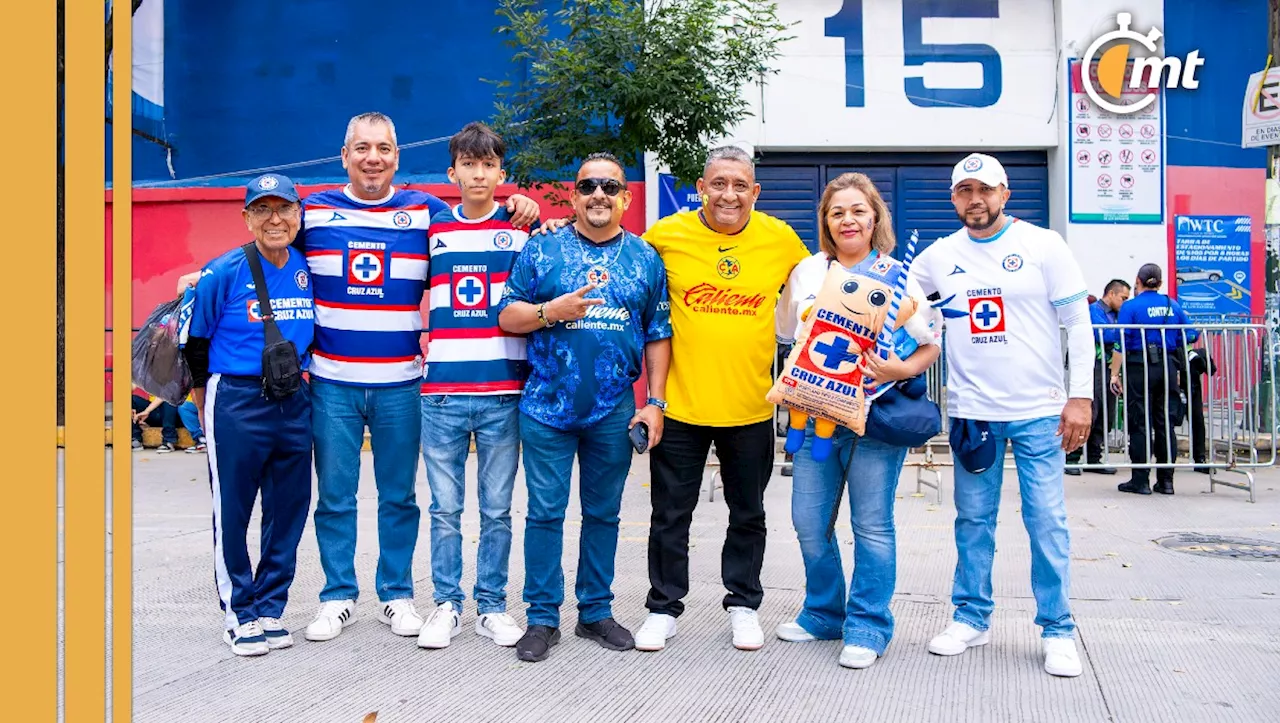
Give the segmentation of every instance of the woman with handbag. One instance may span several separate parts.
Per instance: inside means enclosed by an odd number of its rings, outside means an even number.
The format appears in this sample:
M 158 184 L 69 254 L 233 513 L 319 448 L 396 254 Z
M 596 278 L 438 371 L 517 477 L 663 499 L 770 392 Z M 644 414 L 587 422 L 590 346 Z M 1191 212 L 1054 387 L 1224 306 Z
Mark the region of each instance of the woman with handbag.
M 894 621 L 888 606 L 896 585 L 895 494 L 908 447 L 889 430 L 873 430 L 878 420 L 868 418 L 867 435 L 859 437 L 845 427 L 836 428 L 831 455 L 819 463 L 810 455 L 814 439 L 813 421 L 809 423 L 804 444 L 794 457 L 792 511 L 806 572 L 805 604 L 795 620 L 779 625 L 775 634 L 786 642 L 842 639 L 844 646 L 838 664 L 851 668 L 868 668 L 883 654 L 893 634 Z M 795 343 L 805 312 L 815 299 L 830 264 L 835 263 L 855 272 L 890 254 L 896 244 L 889 212 L 877 188 L 864 173 L 845 173 L 830 182 L 823 193 L 818 211 L 820 251 L 794 269 L 779 301 L 776 332 L 781 343 Z M 920 287 L 908 277 L 907 291 L 920 305 L 905 327 L 920 348 L 903 360 L 892 354 L 887 360 L 870 353 L 864 357 L 868 388 L 918 377 L 940 356 L 940 324 Z M 839 547 L 833 528 L 843 487 L 848 482 L 855 564 L 851 585 L 846 585 Z M 891 388 L 881 394 L 896 394 L 895 406 L 909 407 L 907 395 Z
M 215 577 L 223 618 L 224 640 L 236 656 L 255 656 L 292 645 L 291 635 L 280 622 L 295 573 L 296 553 L 310 508 L 312 439 L 310 391 L 301 373 L 306 369 L 314 333 L 314 314 L 311 278 L 303 254 L 290 248 L 301 223 L 301 207 L 293 181 L 276 174 L 266 174 L 249 183 L 242 216 L 255 241 L 227 252 L 205 266 L 197 291 L 184 350 L 194 385 L 193 395 L 206 435 L 212 497 Z M 246 537 L 254 502 L 261 492 L 261 555 L 256 570 L 251 565 Z

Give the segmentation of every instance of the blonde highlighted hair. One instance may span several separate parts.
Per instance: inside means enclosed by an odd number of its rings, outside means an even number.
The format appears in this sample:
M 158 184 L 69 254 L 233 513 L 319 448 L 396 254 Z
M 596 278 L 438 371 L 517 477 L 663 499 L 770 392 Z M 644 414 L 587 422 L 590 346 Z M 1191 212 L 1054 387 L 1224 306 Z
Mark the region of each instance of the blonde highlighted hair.
M 828 183 L 821 197 L 818 213 L 819 248 L 830 257 L 835 258 L 837 253 L 837 247 L 828 227 L 826 217 L 830 209 L 832 197 L 839 191 L 854 188 L 862 192 L 873 211 L 875 222 L 871 240 L 871 247 L 883 255 L 891 254 L 896 245 L 896 241 L 890 213 L 878 189 L 868 176 L 862 173 L 843 173 Z

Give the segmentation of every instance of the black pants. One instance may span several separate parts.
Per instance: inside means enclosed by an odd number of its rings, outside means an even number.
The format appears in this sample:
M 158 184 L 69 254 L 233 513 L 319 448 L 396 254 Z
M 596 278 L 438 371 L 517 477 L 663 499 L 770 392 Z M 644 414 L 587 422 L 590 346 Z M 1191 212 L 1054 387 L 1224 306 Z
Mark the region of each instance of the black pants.
M 1191 418 L 1190 431 L 1192 458 L 1196 463 L 1204 463 L 1207 459 L 1207 445 L 1203 393 L 1203 384 L 1201 373 L 1197 372 L 1193 365 L 1189 380 L 1184 378 L 1188 376 L 1185 368 L 1180 373 L 1180 385 L 1187 397 L 1190 409 L 1189 413 Z
M 1085 447 L 1087 464 L 1096 464 L 1101 462 L 1106 443 L 1106 434 L 1115 423 L 1116 395 L 1111 391 L 1109 382 L 1110 372 L 1101 360 L 1096 360 L 1093 374 L 1092 419 L 1090 433 Z M 1067 455 L 1067 463 L 1078 463 L 1081 457 L 1081 450 L 1077 450 Z M 1106 409 L 1105 421 L 1103 414 Z
M 772 472 L 775 439 L 772 420 L 733 428 L 691 425 L 668 418 L 660 444 L 652 450 L 651 469 L 652 516 L 648 550 L 651 587 L 646 604 L 649 611 L 678 616 L 685 610 L 682 600 L 689 591 L 688 545 L 691 521 L 698 499 L 710 447 L 714 441 L 720 465 L 724 497 L 729 509 L 729 523 L 721 561 L 723 582 L 728 591 L 722 605 L 758 608 L 764 596 L 760 577 L 767 538 L 763 496 Z
M 1131 355 L 1126 361 L 1126 417 L 1129 436 L 1129 457 L 1134 464 L 1145 464 L 1148 460 L 1148 445 L 1151 455 L 1157 463 L 1171 462 L 1170 451 L 1176 456 L 1176 442 L 1173 438 L 1173 429 L 1169 422 L 1167 400 L 1174 370 L 1167 363 L 1145 364 L 1139 354 L 1136 359 Z M 1173 468 L 1156 469 L 1156 480 L 1172 482 L 1174 474 Z M 1133 469 L 1132 479 L 1139 482 L 1149 482 L 1150 469 Z

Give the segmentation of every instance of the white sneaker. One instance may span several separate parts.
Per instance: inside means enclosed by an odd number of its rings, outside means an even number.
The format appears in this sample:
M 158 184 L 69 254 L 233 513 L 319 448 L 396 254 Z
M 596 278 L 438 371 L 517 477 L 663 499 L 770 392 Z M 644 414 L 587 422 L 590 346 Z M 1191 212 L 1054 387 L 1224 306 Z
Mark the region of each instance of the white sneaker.
M 239 625 L 233 630 L 224 631 L 223 639 L 230 647 L 233 653 L 238 656 L 257 656 L 267 654 L 270 649 L 262 627 L 256 619 Z
M 440 649 L 448 647 L 453 637 L 457 636 L 461 632 L 459 612 L 451 602 L 447 602 L 440 605 L 433 611 L 428 619 L 421 627 L 417 643 L 419 647 L 433 649 Z
M 492 639 L 498 646 L 509 647 L 513 646 L 523 637 L 524 632 L 511 616 L 505 613 L 491 613 L 480 615 L 475 624 L 475 631 L 477 635 Z
M 675 636 L 677 629 L 676 618 L 670 615 L 650 612 L 634 636 L 636 650 L 653 652 L 663 650 L 667 640 Z
M 953 621 L 945 631 L 931 640 L 928 646 L 929 653 L 945 656 L 951 656 L 961 654 L 969 648 L 988 644 L 990 638 L 989 631 L 980 631 L 966 624 Z
M 1082 666 L 1074 640 L 1070 638 L 1052 637 L 1043 639 L 1043 649 L 1045 656 L 1044 668 L 1048 674 L 1063 677 L 1075 677 L 1082 674 Z
M 355 600 L 341 600 L 323 602 L 314 620 L 305 630 L 304 637 L 310 641 L 327 641 L 337 637 L 346 626 L 355 622 Z
M 776 634 L 779 639 L 789 642 L 810 642 L 815 641 L 818 639 L 806 630 L 799 623 L 792 621 L 779 624 L 776 629 Z
M 733 634 L 733 644 L 736 649 L 749 651 L 760 649 L 764 643 L 764 635 L 759 623 L 756 610 L 744 607 L 728 607 Z
M 839 659 L 839 665 L 843 667 L 855 669 L 863 669 L 871 667 L 877 660 L 879 656 L 875 651 L 861 646 L 851 645 L 845 645 Z
M 287 648 L 291 647 L 294 643 L 290 632 L 286 629 L 278 618 L 262 617 L 258 621 L 262 628 L 269 648 L 273 650 Z
M 390 626 L 392 631 L 396 635 L 410 637 L 419 635 L 424 623 L 423 618 L 419 615 L 411 599 L 398 599 L 383 604 L 378 618 L 381 622 Z

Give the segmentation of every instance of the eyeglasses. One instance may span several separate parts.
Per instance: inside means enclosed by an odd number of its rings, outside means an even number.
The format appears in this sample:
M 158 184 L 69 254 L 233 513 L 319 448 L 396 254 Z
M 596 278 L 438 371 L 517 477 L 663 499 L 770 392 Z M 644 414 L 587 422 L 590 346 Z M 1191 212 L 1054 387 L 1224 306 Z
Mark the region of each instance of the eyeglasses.
M 623 189 L 623 185 L 621 182 L 611 178 L 584 178 L 576 182 L 575 187 L 578 193 L 584 196 L 589 196 L 593 194 L 597 188 L 601 188 L 607 196 L 613 197 L 618 195 Z
M 264 221 L 270 218 L 274 214 L 278 214 L 282 220 L 289 220 L 297 217 L 300 210 L 299 204 L 295 203 L 291 203 L 275 209 L 265 204 L 256 204 L 247 208 L 248 213 L 256 220 Z

